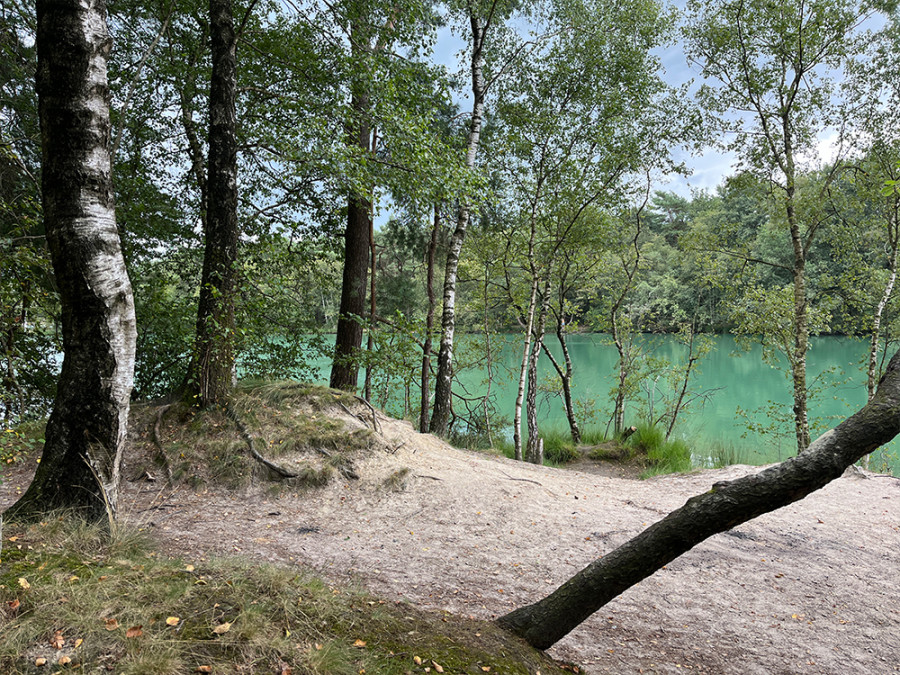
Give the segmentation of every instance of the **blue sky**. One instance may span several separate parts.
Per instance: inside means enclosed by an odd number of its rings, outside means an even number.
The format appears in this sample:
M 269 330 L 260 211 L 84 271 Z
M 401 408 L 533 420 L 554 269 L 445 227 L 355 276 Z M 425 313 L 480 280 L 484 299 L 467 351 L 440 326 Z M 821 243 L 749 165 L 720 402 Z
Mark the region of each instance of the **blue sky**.
M 686 197 L 690 196 L 692 190 L 713 190 L 727 176 L 733 172 L 736 159 L 733 153 L 725 153 L 712 148 L 707 148 L 702 153 L 695 155 L 683 150 L 676 152 L 675 157 L 676 161 L 683 162 L 691 172 L 690 176 L 672 175 L 655 182 L 654 189 L 672 191 Z M 667 82 L 676 85 L 686 83 L 696 75 L 690 69 L 680 46 L 674 46 L 660 52 L 661 58 Z M 446 67 L 452 72 L 459 68 L 456 58 L 458 53 L 464 46 L 448 29 L 441 29 L 435 51 L 435 60 Z M 457 100 L 463 110 L 470 109 L 465 96 Z
M 734 172 L 736 158 L 733 153 L 723 152 L 712 148 L 708 148 L 696 155 L 683 151 L 676 152 L 675 161 L 683 162 L 692 174 L 687 176 L 674 175 L 662 178 L 654 185 L 654 189 L 673 191 L 686 197 L 690 196 L 692 190 L 712 190 L 722 182 L 724 178 Z M 680 45 L 676 44 L 663 49 L 659 53 L 666 81 L 673 85 L 681 85 L 690 81 L 698 75 L 690 69 Z M 460 70 L 459 53 L 465 46 L 463 42 L 453 35 L 449 28 L 443 28 L 439 30 L 434 52 L 434 59 L 438 64 L 443 65 L 451 72 Z M 456 100 L 464 111 L 471 108 L 465 96 Z M 674 4 L 680 10 L 684 8 L 685 0 L 677 0 Z

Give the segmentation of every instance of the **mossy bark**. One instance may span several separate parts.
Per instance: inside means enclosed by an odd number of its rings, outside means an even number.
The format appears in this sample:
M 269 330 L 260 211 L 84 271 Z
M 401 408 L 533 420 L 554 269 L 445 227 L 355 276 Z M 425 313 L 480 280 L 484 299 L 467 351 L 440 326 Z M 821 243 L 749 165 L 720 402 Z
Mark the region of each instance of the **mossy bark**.
M 693 497 L 684 505 L 609 554 L 593 562 L 544 599 L 516 610 L 498 619 L 499 624 L 542 650 L 550 647 L 615 597 L 711 536 L 799 500 L 838 477 L 854 462 L 894 438 L 900 431 L 900 355 L 899 351 L 891 360 L 876 394 L 864 408 L 835 428 L 820 437 L 804 452 L 786 461 L 755 474 L 733 481 L 716 483 L 709 492 Z

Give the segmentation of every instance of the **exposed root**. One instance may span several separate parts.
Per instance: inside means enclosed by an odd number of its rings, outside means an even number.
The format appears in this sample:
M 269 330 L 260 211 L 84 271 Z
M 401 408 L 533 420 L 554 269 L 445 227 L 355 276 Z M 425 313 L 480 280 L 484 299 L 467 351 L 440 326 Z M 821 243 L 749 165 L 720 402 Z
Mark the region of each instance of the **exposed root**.
M 226 405 L 224 409 L 227 417 L 233 421 L 240 433 L 248 448 L 249 453 L 251 457 L 274 473 L 282 478 L 288 479 L 299 477 L 299 474 L 292 472 L 277 464 L 267 459 L 258 452 L 255 447 L 255 439 L 252 433 L 231 405 Z
M 381 433 L 381 429 L 379 424 L 377 420 L 376 411 L 372 405 L 368 401 L 363 398 L 359 396 L 355 396 L 356 399 L 368 407 L 371 413 L 372 419 L 373 428 L 376 432 Z
M 151 429 L 151 439 L 156 452 L 156 458 L 164 471 L 167 485 L 172 485 L 173 481 L 171 468 L 160 439 L 161 436 L 160 431 L 161 423 L 164 415 L 170 409 L 172 404 L 168 404 L 161 407 L 157 410 L 156 417 Z

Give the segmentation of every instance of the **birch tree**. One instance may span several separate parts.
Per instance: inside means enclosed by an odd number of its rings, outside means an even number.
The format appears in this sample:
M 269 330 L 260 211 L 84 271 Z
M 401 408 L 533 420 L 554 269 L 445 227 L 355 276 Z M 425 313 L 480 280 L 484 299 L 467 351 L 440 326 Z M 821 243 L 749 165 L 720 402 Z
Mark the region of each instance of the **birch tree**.
M 519 67 L 520 78 L 504 87 L 498 95 L 498 135 L 503 135 L 497 161 L 508 188 L 507 207 L 516 214 L 510 234 L 516 242 L 509 250 L 521 252 L 519 265 L 529 291 L 517 311 L 524 334 L 513 426 L 517 458 L 523 454 L 519 424 L 524 401 L 528 430 L 527 460 L 539 460 L 536 401 L 538 360 L 543 344 L 557 267 L 564 259 L 564 253 L 590 238 L 588 230 L 599 226 L 598 211 L 619 206 L 631 190 L 635 174 L 668 164 L 668 148 L 685 138 L 688 116 L 659 76 L 659 64 L 650 52 L 665 40 L 672 21 L 659 4 L 642 0 L 629 3 L 597 1 L 561 0 L 554 2 L 544 32 L 549 36 L 538 52 Z
M 857 28 L 870 11 L 868 5 L 854 0 L 788 0 L 776 4 L 762 0 L 689 0 L 686 33 L 688 59 L 699 67 L 706 82 L 698 93 L 703 106 L 721 116 L 723 130 L 735 134 L 727 146 L 739 153 L 743 167 L 765 180 L 781 217 L 791 253 L 792 339 L 787 354 L 791 369 L 794 426 L 798 453 L 806 449 L 810 441 L 806 368 L 810 329 L 807 265 L 811 248 L 824 219 L 804 217 L 799 204 L 802 197 L 809 204 L 819 204 L 842 163 L 840 142 L 828 177 L 817 183 L 818 194 L 804 194 L 798 177 L 817 157 L 817 146 L 821 133 L 839 133 L 842 121 L 838 113 L 836 80 L 859 51 L 864 35 Z
M 113 43 L 107 28 L 105 2 L 38 0 L 36 41 L 38 54 L 37 82 L 42 150 L 42 197 L 45 228 L 61 303 L 64 356 L 55 402 L 46 428 L 44 452 L 30 487 L 7 512 L 8 517 L 30 519 L 57 508 L 72 508 L 87 518 L 101 521 L 116 514 L 121 454 L 126 435 L 134 365 L 136 331 L 132 293 L 121 250 L 114 209 L 110 155 L 109 89 L 107 79 L 107 60 Z
M 444 272 L 441 332 L 434 389 L 434 403 L 429 428 L 431 432 L 444 437 L 449 433 L 452 404 L 452 388 L 453 356 L 456 316 L 457 277 L 462 247 L 469 224 L 471 209 L 470 200 L 464 195 L 458 204 L 455 226 L 448 243 Z M 492 0 L 484 7 L 476 0 L 466 0 L 463 10 L 469 24 L 468 47 L 471 81 L 472 112 L 469 120 L 464 165 L 469 170 L 473 170 L 480 143 L 485 110 L 485 102 L 489 84 L 484 72 L 486 46 L 488 38 L 496 28 L 496 23 L 503 20 L 503 7 L 499 0 Z

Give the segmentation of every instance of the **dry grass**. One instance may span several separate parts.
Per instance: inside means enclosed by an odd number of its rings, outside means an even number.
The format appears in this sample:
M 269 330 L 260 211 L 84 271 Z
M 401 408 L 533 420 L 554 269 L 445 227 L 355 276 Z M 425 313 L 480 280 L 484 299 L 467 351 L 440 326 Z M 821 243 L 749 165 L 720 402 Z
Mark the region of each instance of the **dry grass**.
M 304 572 L 234 560 L 186 561 L 163 558 L 138 533 L 126 530 L 110 538 L 104 531 L 61 514 L 31 527 L 7 526 L 7 543 L 0 581 L 0 672 L 14 674 L 57 672 L 108 672 L 160 675 L 195 672 L 292 673 L 331 675 L 370 673 L 396 674 L 438 672 L 435 662 L 447 673 L 562 673 L 560 666 L 489 623 L 462 620 L 451 615 L 421 612 L 403 603 L 388 603 L 350 589 L 330 586 Z
M 293 487 L 317 487 L 325 484 L 337 473 L 352 479 L 354 458 L 372 449 L 375 442 L 372 431 L 346 411 L 352 411 L 363 421 L 369 413 L 350 395 L 325 388 L 291 382 L 245 384 L 240 387 L 231 405 L 232 415 L 220 410 L 199 410 L 180 403 L 167 408 L 158 424 L 159 406 L 134 406 L 132 428 L 139 431 L 131 437 L 141 458 L 130 476 L 169 474 L 174 483 L 199 487 L 209 484 L 220 484 L 235 490 L 257 480 L 280 480 Z M 293 476 L 287 479 L 260 464 L 249 452 L 246 436 L 235 422 L 235 416 L 252 436 L 255 451 Z M 159 433 L 154 441 L 154 426 Z

